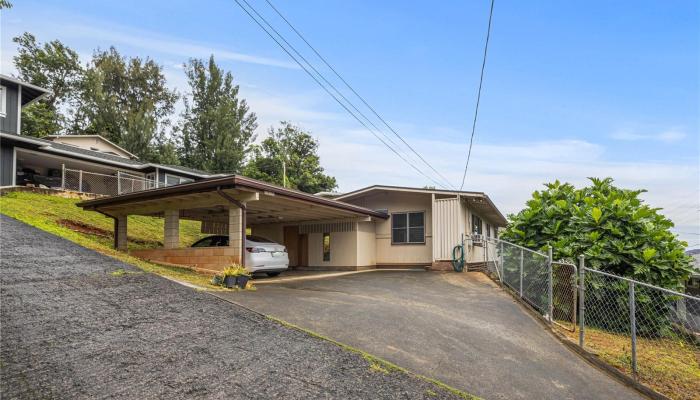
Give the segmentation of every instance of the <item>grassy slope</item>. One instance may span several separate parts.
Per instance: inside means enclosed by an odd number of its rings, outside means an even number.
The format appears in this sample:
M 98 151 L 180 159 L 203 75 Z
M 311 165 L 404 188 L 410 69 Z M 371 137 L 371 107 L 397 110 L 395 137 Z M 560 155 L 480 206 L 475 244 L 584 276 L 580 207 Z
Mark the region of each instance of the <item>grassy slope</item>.
M 16 219 L 74 242 L 85 247 L 136 266 L 146 271 L 202 286 L 208 285 L 210 278 L 187 269 L 161 266 L 144 261 L 113 249 L 113 220 L 96 212 L 85 211 L 75 205 L 79 199 L 24 192 L 12 192 L 0 197 L 0 213 Z M 160 246 L 163 236 L 163 220 L 159 218 L 136 216 L 130 216 L 128 222 L 128 243 L 130 249 L 148 248 Z M 189 244 L 201 237 L 199 221 L 181 221 L 180 226 L 181 244 Z
M 698 388 L 700 381 L 700 353 L 691 345 L 668 339 L 650 339 L 638 338 L 637 347 L 637 354 L 638 376 L 640 382 L 674 399 L 691 400 L 700 400 L 700 392 Z M 630 366 L 631 358 L 631 347 L 629 335 L 619 335 L 594 328 L 586 327 L 585 335 L 586 347 L 597 353 L 600 358 L 631 377 L 632 373 Z M 572 332 L 564 332 L 573 342 L 578 342 L 578 331 Z

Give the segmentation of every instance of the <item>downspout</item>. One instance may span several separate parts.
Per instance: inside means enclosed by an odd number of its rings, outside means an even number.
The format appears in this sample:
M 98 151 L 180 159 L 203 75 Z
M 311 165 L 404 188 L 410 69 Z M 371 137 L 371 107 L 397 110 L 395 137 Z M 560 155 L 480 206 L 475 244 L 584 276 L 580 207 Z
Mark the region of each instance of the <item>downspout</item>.
M 240 264 L 245 268 L 246 234 L 246 216 L 247 208 L 246 204 L 235 199 L 226 193 L 221 190 L 220 187 L 217 187 L 217 192 L 221 197 L 240 208 L 242 211 L 242 219 L 241 223 L 242 227 L 241 234 L 241 257 Z

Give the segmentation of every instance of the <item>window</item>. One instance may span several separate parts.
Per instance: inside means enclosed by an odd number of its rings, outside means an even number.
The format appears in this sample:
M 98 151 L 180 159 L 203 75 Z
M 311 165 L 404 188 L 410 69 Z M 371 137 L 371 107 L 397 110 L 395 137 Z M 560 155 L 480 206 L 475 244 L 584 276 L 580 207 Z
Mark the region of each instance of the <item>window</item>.
M 166 174 L 166 186 L 170 186 L 193 182 L 193 180 L 191 179 L 173 175 Z
M 330 261 L 331 256 L 330 243 L 330 233 L 323 233 L 323 261 L 326 262 Z
M 425 223 L 424 212 L 407 212 L 405 213 L 395 213 L 391 215 L 392 223 L 392 244 L 421 244 L 425 243 Z
M 481 234 L 483 233 L 482 222 L 481 218 L 474 214 L 472 214 L 472 233 L 475 234 Z
M 6 94 L 7 92 L 5 87 L 4 86 L 0 86 L 0 117 L 5 117 L 6 115 Z

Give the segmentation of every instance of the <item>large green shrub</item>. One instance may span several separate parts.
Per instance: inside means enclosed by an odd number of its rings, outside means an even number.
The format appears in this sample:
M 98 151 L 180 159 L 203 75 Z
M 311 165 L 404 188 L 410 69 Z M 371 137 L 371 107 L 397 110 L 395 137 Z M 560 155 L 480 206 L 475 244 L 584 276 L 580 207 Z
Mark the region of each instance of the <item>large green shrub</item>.
M 545 184 L 546 190 L 534 192 L 525 209 L 514 215 L 509 215 L 509 226 L 502 235 L 503 239 L 534 249 L 545 249 L 547 245 L 552 245 L 554 258 L 575 261 L 579 255 L 584 254 L 588 267 L 620 275 L 667 288 L 681 291 L 692 270 L 690 257 L 684 254 L 686 243 L 679 240 L 668 229 L 674 226 L 671 221 L 659 213 L 660 209 L 651 207 L 638 198 L 645 190 L 628 190 L 615 187 L 611 178 L 602 179 L 590 178 L 592 185 L 579 189 L 570 184 L 557 182 Z

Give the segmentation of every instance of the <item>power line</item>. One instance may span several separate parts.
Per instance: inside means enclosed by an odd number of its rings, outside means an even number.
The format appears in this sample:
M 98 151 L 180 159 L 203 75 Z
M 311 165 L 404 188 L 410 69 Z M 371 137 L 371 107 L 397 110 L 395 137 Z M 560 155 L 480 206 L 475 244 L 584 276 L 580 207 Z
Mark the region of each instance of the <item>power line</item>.
M 343 83 L 370 111 L 398 138 L 427 166 L 454 189 L 456 189 L 447 178 L 446 178 L 417 152 L 380 114 L 340 75 L 337 71 L 320 53 L 282 13 L 274 6 L 270 0 L 265 0 L 270 7 L 274 10 L 297 35 L 318 57 Z
M 379 128 L 361 111 L 348 99 L 319 71 L 315 68 L 313 64 L 306 59 L 281 33 L 271 25 L 267 19 L 258 12 L 247 0 L 242 0 L 261 21 L 279 37 L 303 62 L 315 72 L 317 76 L 329 86 L 358 114 L 378 132 L 395 147 L 400 148 L 397 144 Z M 428 178 L 440 186 L 444 186 L 444 184 L 437 182 L 431 178 Z M 450 185 L 449 181 L 446 180 L 447 184 Z
M 488 23 L 487 34 L 485 44 L 482 64 L 476 103 L 474 116 L 472 130 L 470 138 L 468 154 L 460 187 L 460 191 L 463 189 L 471 155 L 479 107 L 485 68 L 487 57 L 487 52 L 489 43 L 492 20 L 494 5 L 495 0 L 491 0 L 490 10 Z
M 269 31 L 241 4 L 240 0 L 234 0 L 238 5 L 272 40 L 291 58 L 327 93 L 347 112 L 356 120 L 369 131 L 388 148 L 395 154 L 419 173 L 439 186 L 443 186 L 444 185 L 436 181 L 431 177 L 427 175 L 406 159 L 371 129 L 354 113 L 342 102 L 313 74 L 293 55 L 287 49 L 273 34 Z M 246 0 L 243 0 L 250 9 L 255 10 Z

